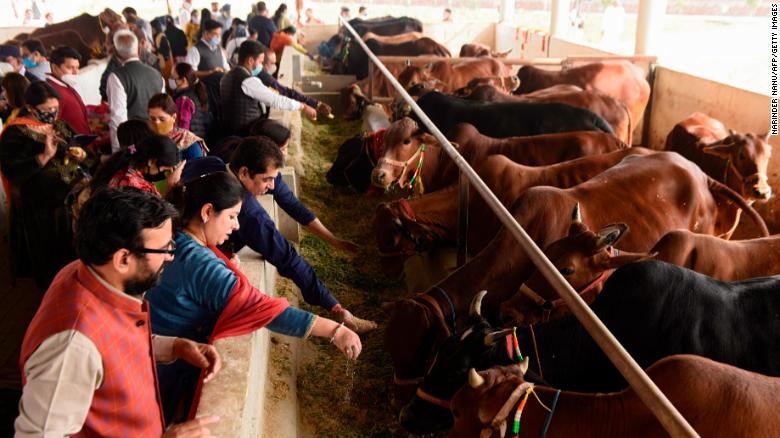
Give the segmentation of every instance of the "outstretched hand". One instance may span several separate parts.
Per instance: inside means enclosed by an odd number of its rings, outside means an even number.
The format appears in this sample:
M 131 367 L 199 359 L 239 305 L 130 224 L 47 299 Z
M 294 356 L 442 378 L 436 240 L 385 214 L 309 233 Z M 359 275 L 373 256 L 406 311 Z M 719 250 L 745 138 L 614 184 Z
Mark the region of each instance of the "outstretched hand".
M 197 343 L 191 340 L 183 338 L 176 338 L 173 347 L 173 353 L 174 357 L 180 358 L 195 366 L 206 370 L 204 382 L 208 382 L 218 373 L 221 368 L 221 359 L 216 349 L 213 345 Z
M 204 426 L 215 423 L 219 420 L 219 416 L 209 416 L 207 417 L 201 417 L 182 423 L 172 426 L 167 432 L 163 434 L 162 438 L 206 438 L 213 437 L 209 429 Z

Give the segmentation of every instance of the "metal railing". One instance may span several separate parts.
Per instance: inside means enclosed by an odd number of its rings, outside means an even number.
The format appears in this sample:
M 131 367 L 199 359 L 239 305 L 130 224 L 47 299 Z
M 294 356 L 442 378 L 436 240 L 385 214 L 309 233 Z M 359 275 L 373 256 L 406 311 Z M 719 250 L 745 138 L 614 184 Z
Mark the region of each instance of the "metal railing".
M 492 192 L 473 169 L 446 138 L 377 57 L 366 45 L 346 20 L 340 18 L 342 24 L 353 36 L 375 66 L 384 74 L 386 78 L 417 115 L 458 167 L 461 173 L 461 181 L 467 179 L 495 213 L 503 224 L 511 233 L 546 279 L 550 282 L 574 315 L 627 381 L 643 402 L 657 418 L 670 435 L 676 437 L 698 437 L 698 435 L 666 397 L 651 380 L 583 300 L 574 290 L 511 214 Z

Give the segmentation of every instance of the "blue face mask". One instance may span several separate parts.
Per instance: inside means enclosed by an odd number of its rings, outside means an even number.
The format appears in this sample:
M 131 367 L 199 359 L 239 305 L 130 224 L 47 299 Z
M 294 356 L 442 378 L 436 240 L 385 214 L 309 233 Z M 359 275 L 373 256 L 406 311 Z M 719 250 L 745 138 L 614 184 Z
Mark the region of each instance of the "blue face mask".
M 218 46 L 220 43 L 220 38 L 216 36 L 214 36 L 207 42 L 212 46 Z
M 24 57 L 22 61 L 23 61 L 23 65 L 28 69 L 30 69 L 34 68 L 38 66 L 38 64 L 32 61 L 32 59 L 28 57 Z
M 252 76 L 257 76 L 262 70 L 263 69 L 262 64 L 259 64 L 255 66 L 255 67 L 252 71 Z

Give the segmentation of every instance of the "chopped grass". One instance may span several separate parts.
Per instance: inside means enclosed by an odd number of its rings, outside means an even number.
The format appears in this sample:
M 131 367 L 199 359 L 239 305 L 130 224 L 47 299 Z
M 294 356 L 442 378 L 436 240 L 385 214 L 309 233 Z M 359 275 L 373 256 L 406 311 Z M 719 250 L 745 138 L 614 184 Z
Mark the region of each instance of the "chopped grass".
M 380 328 L 361 337 L 364 350 L 356 363 L 349 363 L 339 351 L 325 340 L 317 338 L 308 342 L 306 348 L 313 350 L 313 358 L 299 372 L 298 379 L 301 416 L 308 429 L 319 437 L 383 437 L 408 436 L 400 426 L 390 405 L 392 389 L 392 370 L 389 357 L 383 348 L 383 323 L 385 316 L 380 308 L 381 302 L 396 299 L 402 295 L 402 286 L 398 280 L 385 278 L 381 273 L 371 228 L 371 222 L 378 200 L 330 186 L 324 178 L 341 143 L 360 131 L 360 123 L 337 120 L 321 120 L 315 123 L 305 120 L 303 124 L 302 143 L 304 154 L 302 161 L 306 177 L 301 179 L 301 199 L 336 236 L 361 244 L 360 254 L 353 259 L 332 248 L 328 244 L 304 231 L 300 246 L 301 252 L 320 278 L 345 307 L 360 317 L 375 320 L 380 324 Z M 321 314 L 323 310 L 302 304 L 303 308 Z

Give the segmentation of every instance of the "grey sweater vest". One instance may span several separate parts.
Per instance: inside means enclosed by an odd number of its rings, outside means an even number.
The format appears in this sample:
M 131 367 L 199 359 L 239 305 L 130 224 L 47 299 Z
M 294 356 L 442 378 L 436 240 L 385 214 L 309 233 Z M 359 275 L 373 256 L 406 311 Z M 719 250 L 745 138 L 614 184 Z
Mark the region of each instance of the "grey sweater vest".
M 161 74 L 151 67 L 146 65 L 139 61 L 135 60 L 126 63 L 114 72 L 121 83 L 127 96 L 127 103 L 128 119 L 135 118 L 148 119 L 148 103 L 151 97 L 156 94 L 161 93 L 163 86 L 163 80 Z
M 199 40 L 195 47 L 198 52 L 200 57 L 200 61 L 196 69 L 199 71 L 207 71 L 215 68 L 224 66 L 221 49 L 218 46 L 212 50 L 203 40 Z
M 221 98 L 221 105 L 222 127 L 231 134 L 239 133 L 246 129 L 253 122 L 260 118 L 262 114 L 260 103 L 245 94 L 241 87 L 244 80 L 250 77 L 250 73 L 244 66 L 238 66 L 234 68 L 223 77 L 220 84 Z

